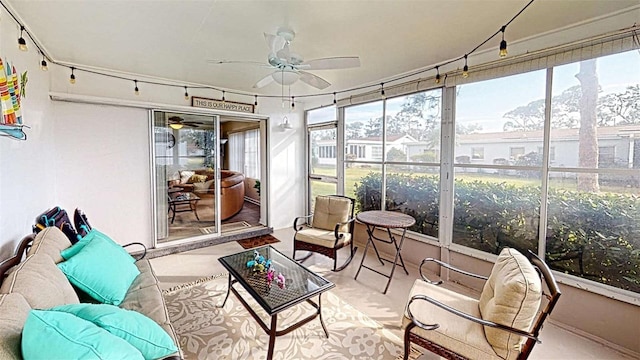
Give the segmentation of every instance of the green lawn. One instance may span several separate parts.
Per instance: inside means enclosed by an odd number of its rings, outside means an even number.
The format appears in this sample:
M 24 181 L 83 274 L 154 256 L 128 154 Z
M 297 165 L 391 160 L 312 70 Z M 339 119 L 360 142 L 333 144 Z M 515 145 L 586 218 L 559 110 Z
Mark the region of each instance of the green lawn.
M 473 181 L 480 181 L 499 184 L 504 183 L 517 186 L 541 186 L 541 179 L 525 178 L 510 175 L 506 175 L 458 172 L 456 175 L 456 180 Z M 345 195 L 351 197 L 355 198 L 355 185 L 359 182 L 361 178 L 373 171 L 380 172 L 379 167 L 353 167 L 345 169 Z M 335 186 L 331 184 L 312 182 L 312 199 L 317 195 L 331 194 L 335 193 Z M 564 179 L 552 178 L 549 183 L 550 188 L 562 188 L 568 190 L 576 190 L 576 183 L 575 179 Z M 601 191 L 616 193 L 638 194 L 638 189 L 635 187 L 613 186 L 601 186 Z M 320 175 L 333 176 L 336 169 L 316 167 L 314 173 Z M 433 173 L 413 173 L 414 176 L 437 175 Z

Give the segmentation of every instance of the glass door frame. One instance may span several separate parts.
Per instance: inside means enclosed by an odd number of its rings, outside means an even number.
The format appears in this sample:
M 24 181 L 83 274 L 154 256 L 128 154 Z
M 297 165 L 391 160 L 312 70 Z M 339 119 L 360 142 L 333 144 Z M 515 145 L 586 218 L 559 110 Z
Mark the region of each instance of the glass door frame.
M 306 204 L 307 214 L 311 214 L 313 210 L 312 208 L 313 200 L 312 198 L 313 194 L 312 187 L 313 182 L 332 184 L 336 184 L 336 194 L 344 194 L 344 172 L 343 163 L 344 151 L 340 151 L 343 145 L 341 130 L 336 119 L 335 121 L 311 125 L 307 125 L 306 132 L 306 172 L 307 176 L 306 187 Z M 311 136 L 311 132 L 336 129 L 336 149 L 335 153 L 336 159 L 336 175 L 332 176 L 312 173 L 313 168 L 312 163 L 313 152 L 311 148 L 312 143 Z
M 263 174 L 265 180 L 262 184 L 264 197 L 264 204 L 261 208 L 261 218 L 266 220 L 265 226 L 270 226 L 269 197 L 269 183 L 270 175 L 268 162 L 270 153 L 269 142 L 270 133 L 268 123 L 269 117 L 264 115 L 248 113 L 214 110 L 203 108 L 195 108 L 184 106 L 167 106 L 165 107 L 148 108 L 149 149 L 150 153 L 149 161 L 150 163 L 150 189 L 155 189 L 157 178 L 155 163 L 156 154 L 155 147 L 154 112 L 167 112 L 197 115 L 211 116 L 217 118 L 217 133 L 216 137 L 220 142 L 220 116 L 246 118 L 260 120 L 262 133 L 263 128 L 265 132 L 264 136 L 266 140 L 263 158 L 263 170 L 266 170 Z M 192 237 L 159 243 L 158 241 L 157 200 L 157 191 L 150 191 L 151 201 L 151 230 L 153 245 L 154 248 L 160 248 L 173 246 L 185 243 L 191 243 L 223 236 L 221 233 L 221 221 L 219 217 L 216 218 L 217 233 Z M 220 203 L 219 199 L 220 193 L 220 173 L 222 164 L 217 158 L 216 165 L 216 192 L 215 196 L 216 204 L 216 213 L 220 214 Z

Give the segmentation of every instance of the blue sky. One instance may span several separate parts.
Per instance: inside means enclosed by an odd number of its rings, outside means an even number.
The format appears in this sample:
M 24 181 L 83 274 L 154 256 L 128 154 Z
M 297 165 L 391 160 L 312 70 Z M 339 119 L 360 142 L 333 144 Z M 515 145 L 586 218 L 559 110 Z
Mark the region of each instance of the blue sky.
M 527 104 L 532 101 L 544 98 L 545 94 L 546 69 L 537 71 L 460 86 L 456 108 L 456 121 L 465 124 L 481 124 L 482 132 L 501 131 L 504 123 L 503 115 L 509 111 Z M 598 58 L 597 63 L 598 76 L 603 95 L 608 93 L 624 91 L 627 86 L 640 84 L 640 51 L 635 50 L 622 53 Z M 557 95 L 566 89 L 579 83 L 575 76 L 579 69 L 579 63 L 572 63 L 554 68 L 553 89 L 553 94 Z M 372 118 L 376 118 L 382 116 L 382 101 L 346 108 L 347 121 L 367 121 Z M 392 114 L 398 111 L 402 102 L 397 100 L 389 100 L 387 104 L 387 113 Z M 333 116 L 332 107 L 323 109 L 316 116 Z

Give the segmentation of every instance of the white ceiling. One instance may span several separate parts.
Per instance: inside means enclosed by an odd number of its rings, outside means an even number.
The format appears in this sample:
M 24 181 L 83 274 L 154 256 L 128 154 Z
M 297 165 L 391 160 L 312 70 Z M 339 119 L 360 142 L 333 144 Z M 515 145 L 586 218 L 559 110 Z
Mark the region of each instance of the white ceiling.
M 278 95 L 282 89 L 274 83 L 262 89 L 253 89 L 252 85 L 271 71 L 267 67 L 233 64 L 219 65 L 207 64 L 206 59 L 237 60 L 267 62 L 268 49 L 262 33 L 275 33 L 279 26 L 289 25 L 297 34 L 291 48 L 306 59 L 339 56 L 360 56 L 362 67 L 353 69 L 313 71 L 333 84 L 322 92 L 298 81 L 290 90 L 296 95 L 341 91 L 364 84 L 376 84 L 402 73 L 431 66 L 464 55 L 496 31 L 526 5 L 527 0 L 478 0 L 292 1 L 203 1 L 126 1 L 104 0 L 80 1 L 26 1 L 10 0 L 9 4 L 50 57 L 57 61 L 81 67 L 86 66 L 242 91 L 252 94 Z M 638 8 L 639 0 L 537 0 L 507 28 L 506 39 L 511 44 L 548 32 L 633 7 Z M 495 38 L 479 50 L 497 50 L 500 39 Z M 620 23 L 620 28 L 634 25 Z

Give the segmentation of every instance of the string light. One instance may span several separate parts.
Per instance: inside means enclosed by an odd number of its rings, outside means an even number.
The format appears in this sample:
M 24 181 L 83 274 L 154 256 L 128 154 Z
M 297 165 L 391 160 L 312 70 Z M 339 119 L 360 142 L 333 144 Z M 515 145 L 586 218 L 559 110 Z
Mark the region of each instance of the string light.
M 134 80 L 135 87 L 134 90 L 135 95 L 139 95 L 139 89 L 137 84 L 138 84 L 137 80 Z
M 27 47 L 25 39 L 23 38 L 24 26 L 21 26 L 20 32 L 20 36 L 18 39 L 18 46 L 21 51 L 28 51 L 28 47 Z
M 254 100 L 254 106 L 257 106 L 258 104 L 258 96 L 256 95 L 254 95 L 255 99 Z
M 44 55 L 43 55 L 40 68 L 41 68 L 42 71 L 47 71 L 48 69 L 48 65 L 45 59 Z
M 386 97 L 384 87 L 384 83 L 379 84 L 381 85 L 381 97 L 382 99 L 386 99 Z
M 439 71 L 439 66 L 436 66 L 435 68 L 437 73 L 436 74 L 435 79 L 435 83 L 438 84 L 441 82 L 441 77 Z
M 291 98 L 291 109 L 294 110 L 295 110 L 295 99 L 294 101 L 295 97 L 293 95 Z
M 225 99 L 225 92 L 223 89 L 222 94 L 222 99 L 221 99 L 224 103 Z
M 465 63 L 463 69 L 462 76 L 463 78 L 467 78 L 469 75 L 468 71 L 467 56 L 469 55 L 465 54 L 464 57 Z
M 71 67 L 70 70 L 71 68 L 71 73 L 69 81 L 71 84 L 75 84 L 76 82 L 76 78 L 74 73 L 75 67 Z
M 185 91 L 184 96 L 185 100 L 187 100 L 188 102 L 189 98 L 188 90 L 187 86 L 184 87 Z
M 336 92 L 333 92 L 333 103 L 334 105 L 337 104 L 336 96 Z
M 507 50 L 507 43 L 504 38 L 504 34 L 506 29 L 506 26 L 502 26 L 501 30 L 502 34 L 502 40 L 500 43 L 499 52 L 499 56 L 502 58 L 506 57 L 508 53 Z

